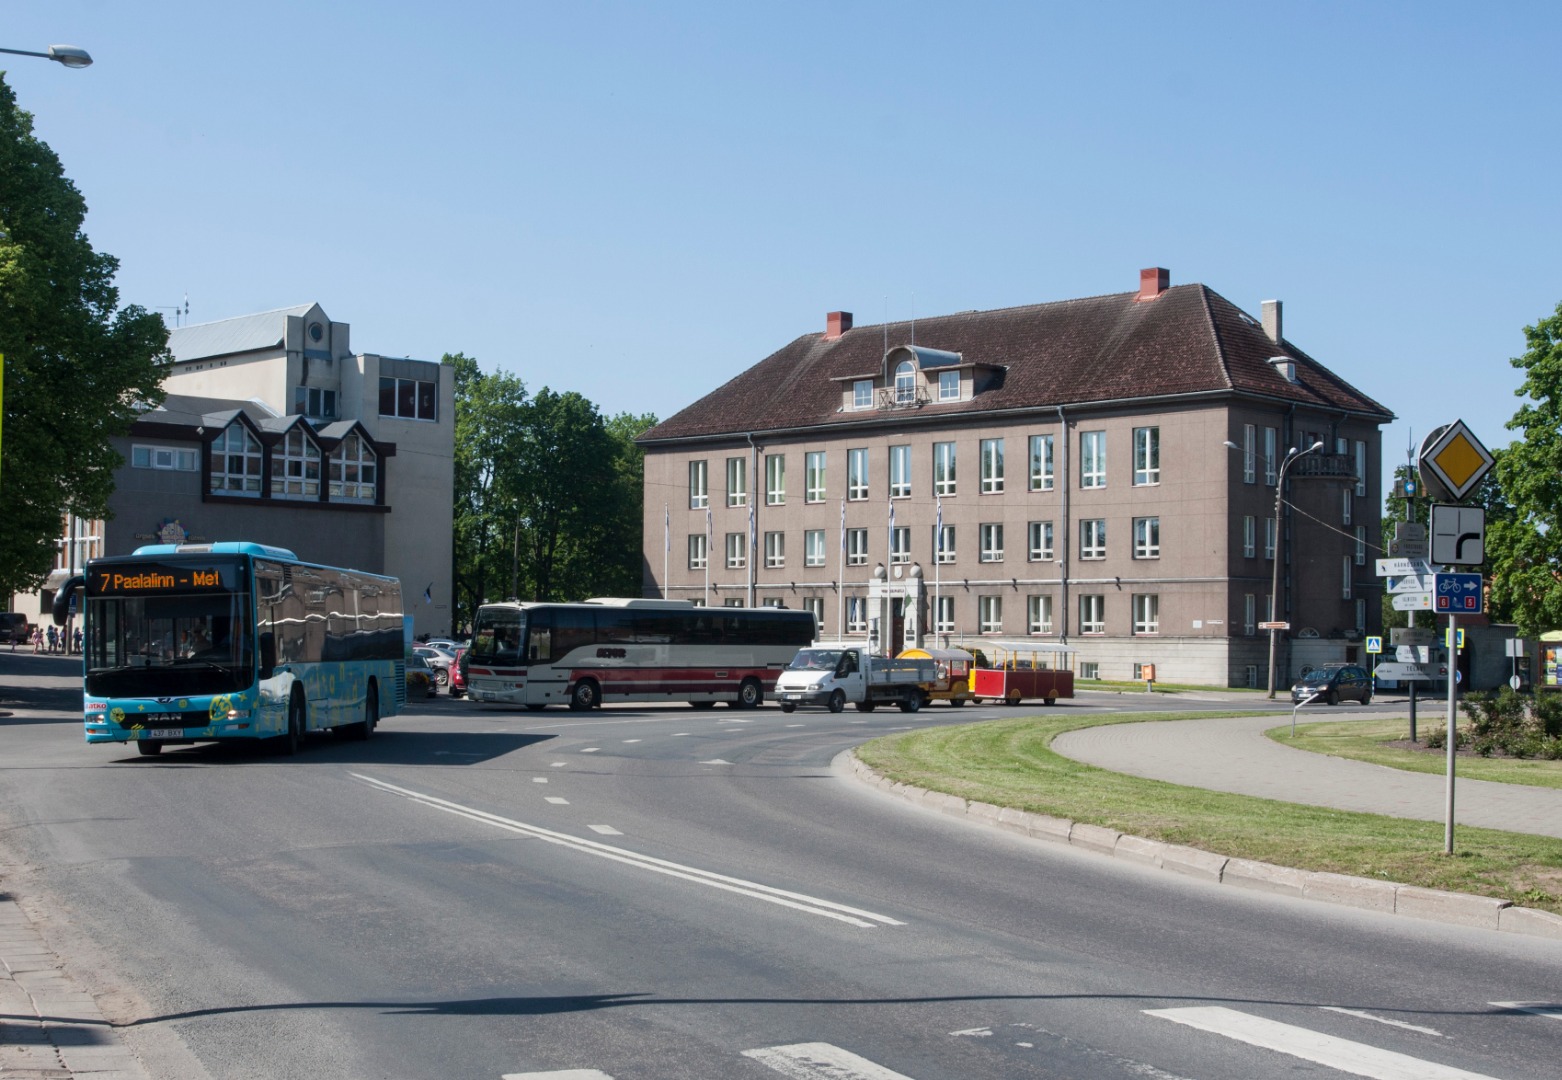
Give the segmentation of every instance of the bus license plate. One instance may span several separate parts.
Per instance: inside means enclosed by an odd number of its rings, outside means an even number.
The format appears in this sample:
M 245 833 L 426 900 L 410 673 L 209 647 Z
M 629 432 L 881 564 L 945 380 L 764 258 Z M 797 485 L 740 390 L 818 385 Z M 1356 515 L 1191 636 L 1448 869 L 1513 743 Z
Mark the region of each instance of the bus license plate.
M 184 733 L 183 729 L 149 729 L 144 737 L 149 738 L 182 738 Z

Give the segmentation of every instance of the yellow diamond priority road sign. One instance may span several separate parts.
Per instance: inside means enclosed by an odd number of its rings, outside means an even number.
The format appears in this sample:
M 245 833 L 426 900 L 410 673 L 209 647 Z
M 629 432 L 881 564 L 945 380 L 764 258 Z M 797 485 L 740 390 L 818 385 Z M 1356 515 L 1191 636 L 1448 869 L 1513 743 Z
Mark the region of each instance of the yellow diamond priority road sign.
M 1461 419 L 1451 425 L 1433 431 L 1422 445 L 1420 462 L 1423 478 L 1429 476 L 1446 490 L 1452 499 L 1460 500 L 1477 486 L 1490 470 L 1494 459 L 1481 442 L 1471 433 Z

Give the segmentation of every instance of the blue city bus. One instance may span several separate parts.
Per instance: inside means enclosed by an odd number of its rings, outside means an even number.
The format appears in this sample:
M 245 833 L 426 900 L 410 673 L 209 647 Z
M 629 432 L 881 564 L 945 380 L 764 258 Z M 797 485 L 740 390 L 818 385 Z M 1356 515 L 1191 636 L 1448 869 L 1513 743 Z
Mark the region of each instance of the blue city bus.
M 335 729 L 364 740 L 371 736 L 380 718 L 397 714 L 406 701 L 402 595 L 396 578 L 305 563 L 287 549 L 249 542 L 141 546 L 131 555 L 94 559 L 56 595 L 53 616 L 62 625 L 73 592 L 82 589 L 85 735 L 88 743 L 135 743 L 140 754 L 157 755 L 165 746 L 215 740 L 276 738 L 286 753 L 295 753 L 307 732 Z

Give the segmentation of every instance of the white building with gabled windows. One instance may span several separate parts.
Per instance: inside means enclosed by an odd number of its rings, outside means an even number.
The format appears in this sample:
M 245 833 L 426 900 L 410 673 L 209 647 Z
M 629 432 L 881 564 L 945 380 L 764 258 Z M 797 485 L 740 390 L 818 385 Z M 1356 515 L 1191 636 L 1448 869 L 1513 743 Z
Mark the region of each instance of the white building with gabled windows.
M 87 557 L 126 554 L 145 543 L 249 540 L 287 547 L 306 560 L 400 577 L 416 634 L 452 631 L 454 371 L 449 365 L 351 351 L 348 324 L 331 320 L 317 303 L 174 329 L 168 344 L 174 360 L 165 379 L 166 401 L 142 413 L 129 436 L 115 443 L 127 462 L 117 473 L 109 520 L 67 528 L 59 562 L 41 595 L 15 610 L 49 612 L 55 588 Z

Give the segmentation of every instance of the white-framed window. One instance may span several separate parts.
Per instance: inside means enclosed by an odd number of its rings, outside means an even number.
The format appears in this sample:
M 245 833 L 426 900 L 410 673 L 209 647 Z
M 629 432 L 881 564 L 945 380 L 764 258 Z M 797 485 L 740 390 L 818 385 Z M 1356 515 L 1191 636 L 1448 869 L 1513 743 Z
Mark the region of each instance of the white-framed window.
M 1160 483 L 1159 427 L 1143 427 L 1134 429 L 1134 467 L 1133 484 L 1137 486 L 1154 485 Z
M 1159 630 L 1159 598 L 1157 594 L 1134 594 L 1132 598 L 1133 622 L 1133 631 L 1134 635 L 1158 634 Z
M 259 497 L 261 493 L 263 451 L 260 442 L 241 423 L 234 421 L 211 443 L 211 469 L 208 489 L 215 494 L 240 495 Z
M 1269 559 L 1274 559 L 1276 550 L 1276 522 L 1274 518 L 1266 517 L 1264 527 L 1264 558 Z
M 760 602 L 762 607 L 773 608 L 784 608 L 784 602 L 783 597 L 775 596 L 762 597 Z
M 1001 596 L 989 595 L 978 596 L 979 633 L 986 634 L 1000 634 L 1003 630 L 1003 605 Z
M 706 508 L 709 504 L 708 479 L 708 463 L 704 460 L 690 460 L 689 465 L 689 488 L 690 508 Z
M 295 388 L 294 413 L 317 419 L 334 420 L 337 416 L 337 391 L 333 389 L 301 386 Z
M 1081 634 L 1101 634 L 1105 632 L 1104 609 L 1104 594 L 1082 594 L 1079 598 L 1079 620 Z
M 785 454 L 772 454 L 765 457 L 766 475 L 766 505 L 780 505 L 785 503 Z
M 1003 562 L 1004 550 L 1004 527 L 1002 523 L 984 523 L 979 526 L 979 561 L 987 563 Z
M 747 566 L 748 539 L 746 533 L 739 532 L 725 533 L 725 566 L 730 569 L 741 569 Z
M 934 494 L 941 496 L 951 496 L 956 494 L 956 442 L 939 442 L 933 444 Z
M 723 606 L 731 608 L 744 607 L 744 599 L 741 597 L 729 597 L 723 600 Z
M 1004 491 L 1004 440 L 1000 438 L 980 440 L 980 490 L 983 494 L 1000 493 Z
M 785 566 L 785 533 L 781 531 L 767 531 L 764 535 L 765 567 L 770 568 L 780 568 Z
M 865 565 L 868 561 L 868 530 L 864 528 L 853 528 L 846 531 L 847 552 L 846 565 Z
M 952 525 L 941 526 L 942 536 L 937 535 L 939 527 L 935 525 L 935 561 L 944 564 L 953 564 L 956 560 L 956 527 Z
M 1243 633 L 1250 637 L 1256 635 L 1257 609 L 1257 598 L 1255 594 L 1244 594 L 1243 623 Z
M 890 488 L 890 498 L 909 498 L 912 493 L 911 466 L 911 447 L 907 445 L 889 446 Z
M 1032 435 L 1029 439 L 1029 473 L 1028 486 L 1030 491 L 1049 491 L 1053 489 L 1055 481 L 1054 462 L 1054 437 L 1049 434 L 1044 435 Z
M 846 629 L 848 633 L 865 633 L 867 629 L 867 598 L 859 596 L 847 596 L 846 601 L 846 613 L 847 625 Z
M 1257 522 L 1255 517 L 1247 514 L 1243 519 L 1243 556 L 1252 559 L 1256 554 L 1256 528 Z
M 1106 484 L 1106 431 L 1086 431 L 1080 433 L 1080 488 L 1104 488 Z
M 935 633 L 945 634 L 953 632 L 955 628 L 954 617 L 954 596 L 940 595 L 935 600 L 934 626 Z
M 905 564 L 911 562 L 911 528 L 898 526 L 890 529 L 890 547 L 889 554 L 891 564 Z
M 897 367 L 894 374 L 894 385 L 895 397 L 897 404 L 913 404 L 916 399 L 916 379 L 915 368 L 911 361 L 902 361 Z
M 1030 561 L 1051 561 L 1055 558 L 1053 522 L 1049 521 L 1033 521 L 1028 523 L 1028 557 Z
M 1080 678 L 1084 680 L 1099 680 L 1099 662 L 1092 662 L 1082 661 L 1080 664 Z
M 136 468 L 176 471 L 196 471 L 198 467 L 198 458 L 196 450 L 192 448 L 180 448 L 137 444 L 132 446 L 131 465 Z
M 334 501 L 365 503 L 373 503 L 376 497 L 377 481 L 377 455 L 360 435 L 353 433 L 345 437 L 331 453 L 329 459 L 329 498 Z
M 1034 635 L 1053 634 L 1053 596 L 1045 594 L 1029 596 L 1027 600 L 1027 633 Z
M 730 507 L 741 507 L 747 505 L 747 458 L 742 456 L 726 458 L 726 474 L 727 488 L 726 505 Z
M 803 609 L 809 612 L 814 616 L 816 625 L 816 633 L 822 633 L 824 625 L 824 598 L 820 596 L 812 596 L 803 598 Z
M 848 480 L 847 497 L 849 501 L 863 501 L 869 499 L 869 450 L 865 448 L 854 448 L 847 451 L 848 469 Z
M 381 376 L 380 380 L 379 405 L 379 414 L 384 417 L 430 421 L 437 420 L 438 382 Z
M 1355 526 L 1355 547 L 1354 558 L 1356 565 L 1365 565 L 1367 558 L 1367 539 L 1365 526 Z
M 688 535 L 688 568 L 692 570 L 706 569 L 708 565 L 708 537 L 703 533 Z
M 853 408 L 858 410 L 871 409 L 873 405 L 873 384 L 871 379 L 853 381 Z
M 939 372 L 939 384 L 938 397 L 939 401 L 958 401 L 961 397 L 961 378 L 958 370 L 945 370 Z
M 1133 557 L 1137 559 L 1151 559 L 1160 557 L 1159 521 L 1158 516 L 1135 518 L 1133 522 Z
M 1352 489 L 1347 488 L 1341 491 L 1342 499 L 1342 524 L 1347 525 L 1351 525 L 1353 521 L 1353 513 L 1354 493 Z
M 1097 560 L 1106 558 L 1106 519 L 1085 519 L 1080 521 L 1080 559 L 1085 560 Z
M 1353 584 L 1354 562 L 1351 557 L 1345 556 L 1342 560 L 1342 599 L 1351 599 L 1353 595 Z
M 288 499 L 317 499 L 320 493 L 322 456 L 319 446 L 300 428 L 296 427 L 272 448 L 272 464 L 271 487 L 273 497 Z
M 1366 480 L 1367 474 L 1367 444 L 1361 440 L 1355 440 L 1354 445 L 1354 454 L 1356 477 L 1355 493 L 1359 497 L 1365 497 L 1367 490 Z
M 823 451 L 807 452 L 805 459 L 805 502 L 812 503 L 824 502 L 826 495 L 826 453 Z
M 1256 427 L 1252 424 L 1245 424 L 1243 435 L 1243 479 L 1246 484 L 1256 484 L 1256 467 L 1258 450 L 1256 438 Z
M 1265 485 L 1274 487 L 1278 481 L 1278 468 L 1279 464 L 1277 434 L 1277 429 L 1273 427 L 1265 427 L 1264 436 Z
M 825 530 L 821 529 L 805 531 L 805 566 L 812 567 L 821 567 L 826 565 L 825 538 Z

